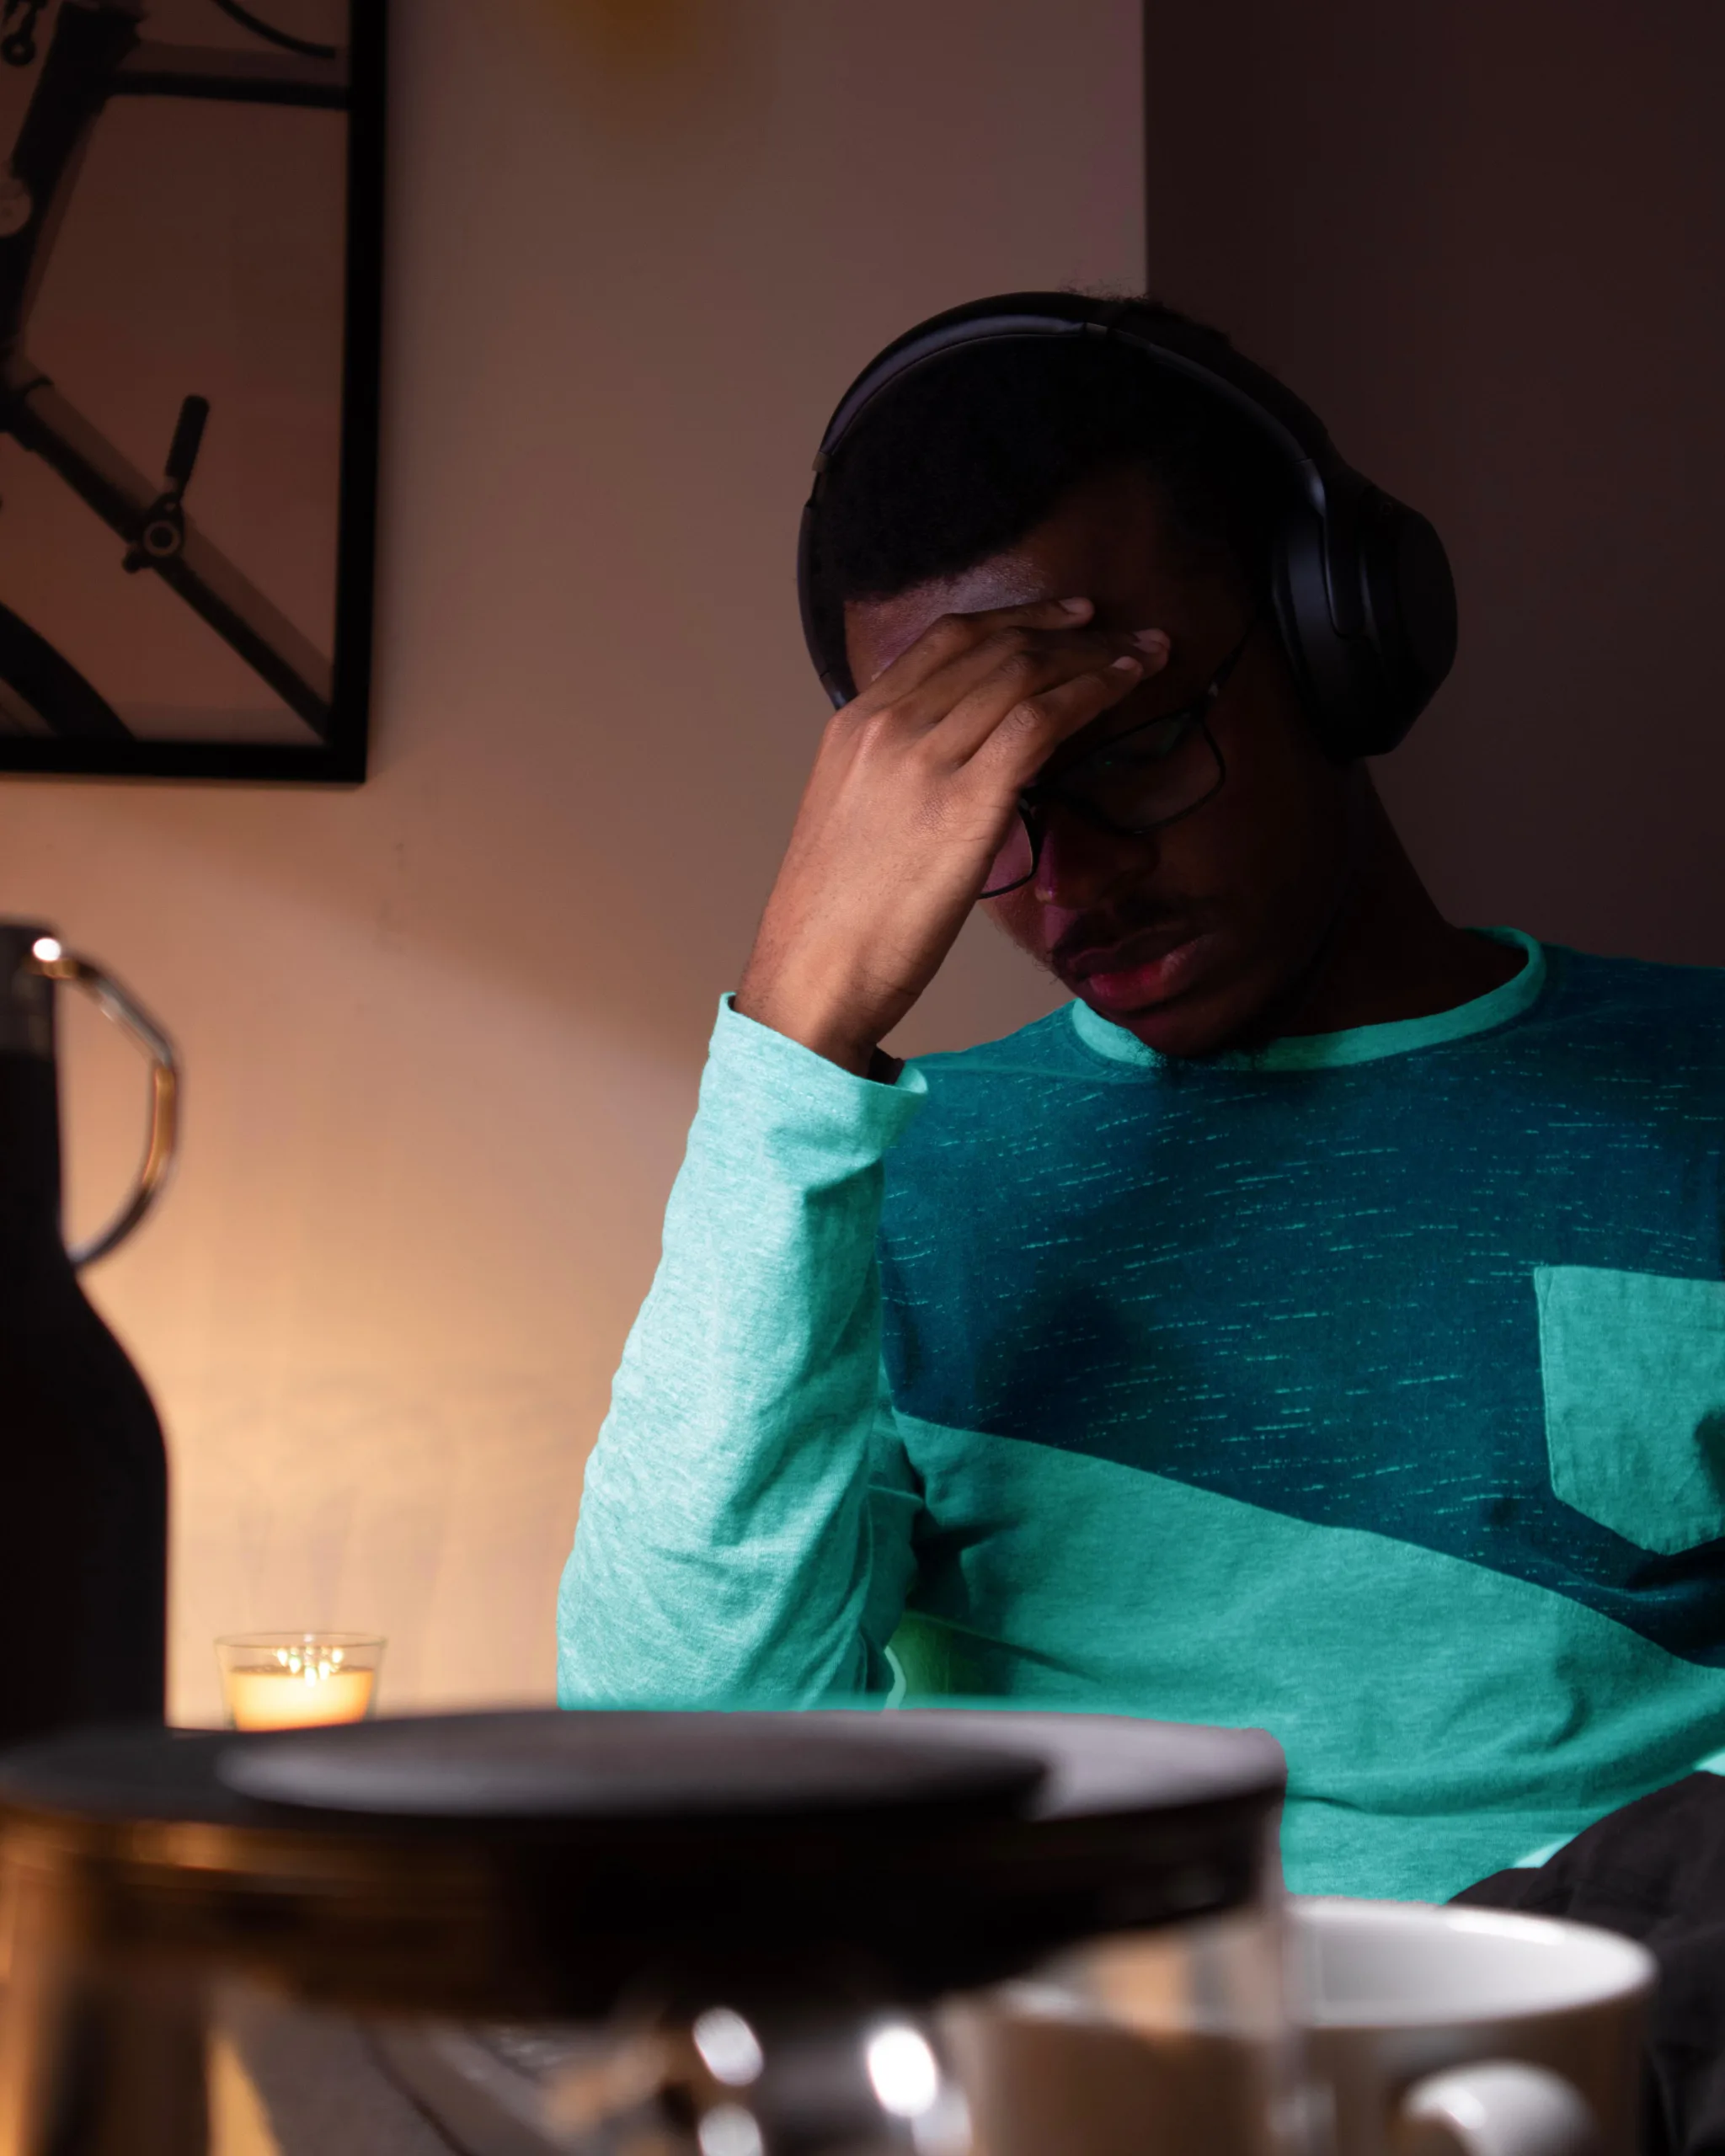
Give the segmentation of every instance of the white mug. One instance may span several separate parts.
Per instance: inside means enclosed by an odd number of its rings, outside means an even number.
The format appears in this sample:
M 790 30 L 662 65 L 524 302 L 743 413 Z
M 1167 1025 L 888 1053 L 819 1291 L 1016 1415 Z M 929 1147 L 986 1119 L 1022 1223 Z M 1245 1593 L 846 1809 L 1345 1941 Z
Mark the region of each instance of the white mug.
M 1303 2028 L 1315 2145 L 1338 2156 L 1413 2156 L 1427 2149 L 1483 2156 L 1632 2156 L 1637 2145 L 1643 2022 L 1656 1970 L 1651 1956 L 1634 1941 L 1586 1926 L 1483 1908 L 1315 1898 L 1290 1903 L 1292 2012 Z
M 1655 1972 L 1651 1957 L 1635 1943 L 1588 1927 L 1490 1910 L 1378 1902 L 1290 1899 L 1290 2010 L 1301 2033 L 1292 2083 L 1231 2013 L 1222 2027 L 1175 2005 L 1158 1975 L 1156 1935 L 1106 1944 L 1102 1977 L 1066 1968 L 948 2010 L 945 2034 L 969 2098 L 982 2156 L 1635 2156 L 1644 2012 Z M 1130 1963 L 1140 1955 L 1151 1982 L 1135 1983 Z

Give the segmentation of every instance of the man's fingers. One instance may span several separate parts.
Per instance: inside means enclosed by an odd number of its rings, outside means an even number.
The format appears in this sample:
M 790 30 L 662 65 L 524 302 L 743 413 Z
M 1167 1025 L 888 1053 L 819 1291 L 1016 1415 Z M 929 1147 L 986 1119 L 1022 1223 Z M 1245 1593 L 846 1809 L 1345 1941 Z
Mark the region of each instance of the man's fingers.
M 1032 631 L 1082 627 L 1094 615 L 1094 603 L 1087 597 L 1031 601 L 1012 607 L 943 616 L 928 625 L 905 649 L 878 670 L 862 691 L 865 696 L 901 696 L 1001 632 L 1018 629 Z
M 1025 706 L 1040 710 L 1040 700 L 1066 684 L 1099 675 L 1108 686 L 1108 692 L 1097 708 L 1104 709 L 1142 681 L 1159 673 L 1168 661 L 1169 640 L 1162 631 L 1146 631 L 1084 638 L 1065 638 L 1007 651 L 937 728 L 941 752 L 954 764 L 969 760 L 1012 712 Z M 1049 750 L 1065 736 L 1061 732 L 1049 735 Z
M 1136 654 L 1125 654 L 1102 667 L 1057 683 L 1013 703 L 979 741 L 969 762 L 979 778 L 986 773 L 994 783 L 1007 783 L 1015 792 L 1029 783 L 1055 749 L 1133 691 L 1155 668 Z
M 1045 698 L 1079 682 L 1104 679 L 1122 694 L 1144 679 L 1145 665 L 1140 655 L 1106 646 L 1068 647 L 1057 650 L 1035 650 L 1012 654 L 993 666 L 933 731 L 929 744 L 945 764 L 955 768 L 970 760 L 1007 721 L 1022 713 L 1019 723 L 1039 723 Z M 1050 749 L 1060 736 L 1050 737 Z
M 937 734 L 941 750 L 954 763 L 964 760 L 1014 704 L 1078 675 L 1105 669 L 1115 658 L 1131 654 L 1143 660 L 1146 674 L 1158 671 L 1166 661 L 1167 641 L 1160 632 L 1137 632 L 1081 628 L 1053 632 L 1015 626 L 1001 628 L 959 654 L 922 683 L 884 699 L 875 692 L 849 708 L 856 722 L 884 721 L 889 731 L 910 739 Z

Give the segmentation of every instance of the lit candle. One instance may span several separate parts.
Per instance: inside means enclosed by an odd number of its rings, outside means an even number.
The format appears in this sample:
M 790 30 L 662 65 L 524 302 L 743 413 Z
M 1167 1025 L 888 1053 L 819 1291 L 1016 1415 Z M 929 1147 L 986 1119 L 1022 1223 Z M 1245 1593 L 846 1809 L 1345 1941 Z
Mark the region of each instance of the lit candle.
M 230 1667 L 225 1673 L 225 1692 L 229 1716 L 234 1728 L 248 1731 L 300 1727 L 359 1721 L 368 1713 L 377 1673 L 371 1668 L 348 1666 L 344 1650 L 281 1647 L 272 1650 L 267 1658 Z

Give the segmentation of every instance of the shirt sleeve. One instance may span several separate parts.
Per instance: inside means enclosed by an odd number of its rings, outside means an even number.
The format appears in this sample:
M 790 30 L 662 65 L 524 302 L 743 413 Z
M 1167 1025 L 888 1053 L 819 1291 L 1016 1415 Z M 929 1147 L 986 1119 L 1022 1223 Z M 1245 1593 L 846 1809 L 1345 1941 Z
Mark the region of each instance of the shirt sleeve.
M 921 1502 L 880 1374 L 880 1289 L 876 1254 L 885 1155 L 922 1105 L 927 1085 L 911 1065 L 890 1086 L 860 1078 L 738 1013 L 722 1004 L 686 1156 L 668 1204 L 660 1266 L 625 1348 L 606 1421 L 588 1465 L 574 1545 L 563 1577 L 558 1613 L 558 1692 L 563 1705 L 793 1705 L 889 1688 L 895 1673 L 886 1651 L 915 1571 L 911 1538 Z

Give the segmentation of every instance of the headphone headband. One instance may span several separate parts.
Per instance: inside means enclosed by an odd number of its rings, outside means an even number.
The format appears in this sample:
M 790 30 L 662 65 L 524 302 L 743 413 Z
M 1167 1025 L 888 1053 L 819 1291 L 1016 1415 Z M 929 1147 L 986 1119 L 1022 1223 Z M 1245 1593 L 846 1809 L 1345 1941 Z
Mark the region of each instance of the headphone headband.
M 1055 292 L 1020 292 L 969 303 L 921 323 L 884 349 L 846 392 L 823 435 L 799 541 L 798 582 L 805 638 L 824 685 L 836 706 L 855 693 L 846 659 L 823 601 L 819 542 L 820 507 L 828 467 L 863 416 L 912 375 L 969 349 L 1073 336 L 1103 339 L 1135 352 L 1151 371 L 1190 383 L 1251 426 L 1275 453 L 1290 482 L 1290 504 L 1276 536 L 1271 568 L 1274 612 L 1298 688 L 1330 752 L 1342 757 L 1381 753 L 1398 743 L 1450 668 L 1455 645 L 1455 590 L 1442 546 L 1429 523 L 1367 482 L 1338 455 L 1319 418 L 1287 387 L 1213 333 L 1141 303 Z
M 1159 325 L 1154 335 L 1133 323 L 1131 302 L 1094 301 L 1078 296 L 1027 294 L 955 309 L 907 334 L 884 350 L 847 391 L 829 423 L 817 456 L 817 471 L 822 468 L 864 412 L 912 373 L 957 351 L 986 344 L 1079 336 L 1135 347 L 1162 368 L 1206 390 L 1271 440 L 1316 510 L 1323 505 L 1326 472 L 1339 462 L 1318 416 L 1268 371 L 1208 337 L 1202 356 L 1177 335 L 1183 324 Z M 1051 298 L 1065 301 L 1071 312 L 1012 312 L 1015 299 Z

